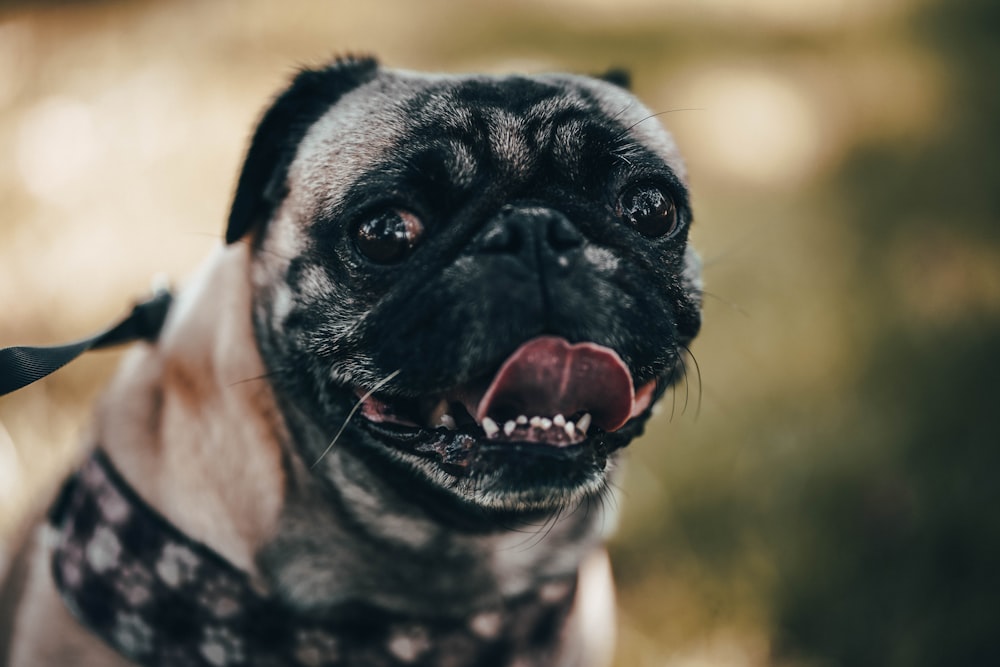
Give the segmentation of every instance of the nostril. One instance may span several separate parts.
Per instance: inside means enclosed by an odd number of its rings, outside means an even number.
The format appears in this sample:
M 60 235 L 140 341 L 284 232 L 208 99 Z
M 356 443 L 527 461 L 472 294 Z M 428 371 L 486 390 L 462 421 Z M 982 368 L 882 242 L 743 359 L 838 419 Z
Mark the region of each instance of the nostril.
M 549 221 L 547 232 L 547 241 L 551 248 L 559 252 L 573 249 L 582 245 L 584 241 L 584 237 L 576 227 L 565 217 L 561 215 L 554 215 Z
M 509 253 L 516 253 L 520 250 L 523 243 L 519 230 L 516 226 L 504 224 L 494 225 L 485 232 L 481 240 L 481 249 L 486 252 Z
M 546 261 L 557 257 L 561 266 L 568 266 L 569 256 L 574 254 L 586 243 L 583 235 L 571 221 L 559 211 L 543 207 L 531 206 L 508 206 L 502 208 L 481 233 L 476 243 L 476 251 L 485 254 L 508 255 L 518 257 L 525 263 L 532 264 L 540 260 Z

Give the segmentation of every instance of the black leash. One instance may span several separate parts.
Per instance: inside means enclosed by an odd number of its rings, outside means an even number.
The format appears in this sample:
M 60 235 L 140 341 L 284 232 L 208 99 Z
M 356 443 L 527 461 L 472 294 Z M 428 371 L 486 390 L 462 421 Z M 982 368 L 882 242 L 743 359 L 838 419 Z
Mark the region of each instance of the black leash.
M 112 327 L 94 336 L 70 344 L 44 347 L 17 346 L 0 349 L 0 396 L 13 392 L 53 373 L 88 350 L 100 349 L 139 340 L 156 341 L 173 298 L 168 288 L 159 289 L 148 299 L 135 305 L 130 314 Z

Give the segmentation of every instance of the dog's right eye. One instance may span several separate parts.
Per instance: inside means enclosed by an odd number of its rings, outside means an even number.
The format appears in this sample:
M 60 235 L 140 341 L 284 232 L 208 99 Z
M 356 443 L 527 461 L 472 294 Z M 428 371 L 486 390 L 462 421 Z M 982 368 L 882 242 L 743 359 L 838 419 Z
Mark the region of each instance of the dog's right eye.
M 371 261 L 382 264 L 389 264 L 402 261 L 419 240 L 424 230 L 423 225 L 417 217 L 408 211 L 393 209 L 388 209 L 364 221 L 355 228 L 354 241 L 359 252 Z
M 625 190 L 619 200 L 619 214 L 632 226 L 643 235 L 654 238 L 672 235 L 678 228 L 678 216 L 676 207 L 672 199 L 660 188 L 648 185 L 635 185 Z

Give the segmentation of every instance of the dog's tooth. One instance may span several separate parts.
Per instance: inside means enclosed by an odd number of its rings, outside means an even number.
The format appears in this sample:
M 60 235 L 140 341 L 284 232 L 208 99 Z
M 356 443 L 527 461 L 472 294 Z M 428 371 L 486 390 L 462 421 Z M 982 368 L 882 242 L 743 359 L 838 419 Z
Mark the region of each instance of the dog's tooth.
M 457 424 L 454 418 L 449 414 L 445 413 L 440 416 L 439 420 L 439 424 L 450 430 L 457 430 Z
M 526 415 L 521 415 L 516 418 L 516 424 L 520 425 L 524 425 L 528 423 L 528 419 Z
M 592 419 L 590 413 L 586 413 L 577 421 L 576 428 L 585 436 L 591 424 Z
M 557 414 L 552 418 L 552 422 L 555 426 L 560 427 L 564 427 L 567 422 L 565 418 L 562 414 Z
M 516 428 L 516 423 L 512 420 L 508 420 L 504 425 L 503 429 L 505 434 L 508 436 L 510 436 Z
M 432 426 L 444 425 L 443 424 L 442 418 L 449 412 L 449 405 L 446 400 L 442 399 L 435 405 L 428 415 L 428 423 Z
M 541 428 L 541 422 L 542 418 L 537 416 L 533 416 L 535 417 L 530 418 L 529 423 L 532 427 Z
M 563 427 L 564 430 L 568 436 L 573 437 L 575 434 L 576 429 L 574 423 L 571 421 L 566 421 Z
M 547 418 L 542 418 L 539 425 L 542 430 L 548 430 L 553 424 L 552 420 Z
M 496 422 L 492 419 L 488 417 L 484 417 L 482 421 L 482 427 L 487 436 L 491 438 L 495 436 L 499 431 L 499 427 Z

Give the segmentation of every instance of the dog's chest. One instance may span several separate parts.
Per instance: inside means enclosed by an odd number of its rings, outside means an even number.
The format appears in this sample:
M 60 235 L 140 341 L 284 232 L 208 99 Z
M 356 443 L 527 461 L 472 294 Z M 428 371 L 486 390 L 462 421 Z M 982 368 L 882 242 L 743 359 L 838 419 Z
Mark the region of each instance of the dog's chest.
M 553 665 L 575 596 L 576 578 L 553 580 L 538 588 L 461 617 L 435 615 L 432 610 L 422 618 L 390 613 L 365 604 L 341 604 L 319 617 L 298 615 L 271 598 L 260 596 L 244 575 L 202 545 L 182 536 L 131 492 L 100 454 L 87 463 L 69 487 L 55 519 L 58 531 L 52 570 L 62 596 L 77 619 L 124 655 L 143 665 L 209 665 L 216 667 L 283 665 L 307 667 L 347 665 Z

